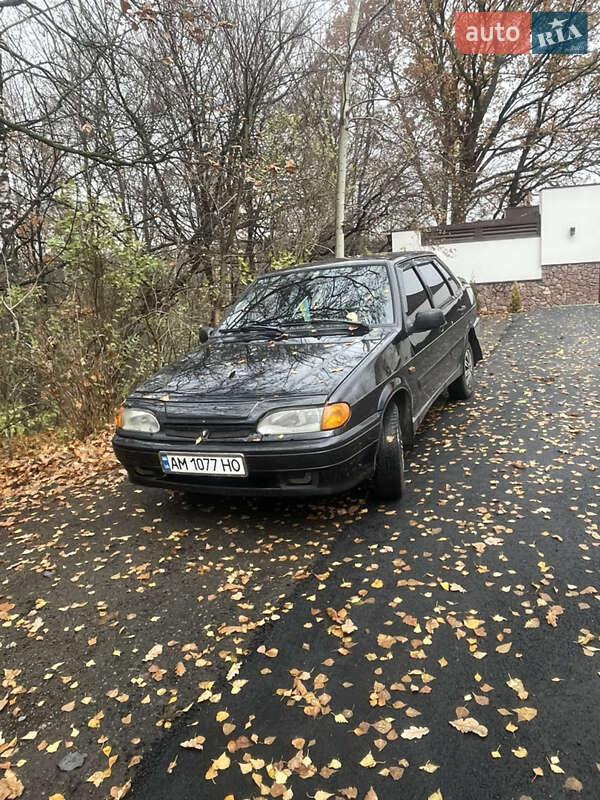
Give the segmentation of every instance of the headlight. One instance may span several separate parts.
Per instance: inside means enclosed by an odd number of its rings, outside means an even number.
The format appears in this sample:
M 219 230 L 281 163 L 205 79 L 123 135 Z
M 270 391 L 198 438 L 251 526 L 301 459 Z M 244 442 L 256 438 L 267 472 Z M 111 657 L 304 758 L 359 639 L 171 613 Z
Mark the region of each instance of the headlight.
M 329 430 L 340 427 L 347 421 L 350 415 L 350 407 L 345 403 L 338 403 L 320 407 L 292 408 L 275 411 L 266 414 L 259 422 L 257 426 L 258 432 L 262 434 L 276 434 L 280 435 L 300 433 L 318 432 L 322 430 Z
M 148 411 L 141 409 L 126 407 L 122 407 L 119 411 L 116 422 L 117 427 L 124 430 L 145 433 L 157 433 L 160 429 L 160 425 L 155 415 Z

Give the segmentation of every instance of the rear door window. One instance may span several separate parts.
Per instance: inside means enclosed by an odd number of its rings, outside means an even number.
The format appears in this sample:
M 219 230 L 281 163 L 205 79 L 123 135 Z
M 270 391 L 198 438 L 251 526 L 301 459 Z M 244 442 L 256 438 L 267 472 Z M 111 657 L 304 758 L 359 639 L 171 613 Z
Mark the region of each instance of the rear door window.
M 441 308 L 451 299 L 453 295 L 446 280 L 434 264 L 430 262 L 423 262 L 418 264 L 418 270 L 423 281 L 428 287 L 432 295 L 435 306 Z

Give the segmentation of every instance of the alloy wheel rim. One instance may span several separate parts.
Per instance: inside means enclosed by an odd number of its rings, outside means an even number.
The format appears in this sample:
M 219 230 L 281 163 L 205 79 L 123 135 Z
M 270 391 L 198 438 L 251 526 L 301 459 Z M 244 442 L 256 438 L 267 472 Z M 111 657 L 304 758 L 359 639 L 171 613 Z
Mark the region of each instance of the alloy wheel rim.
M 465 351 L 464 362 L 464 374 L 465 382 L 470 389 L 472 383 L 473 377 L 473 361 L 472 354 L 470 348 Z

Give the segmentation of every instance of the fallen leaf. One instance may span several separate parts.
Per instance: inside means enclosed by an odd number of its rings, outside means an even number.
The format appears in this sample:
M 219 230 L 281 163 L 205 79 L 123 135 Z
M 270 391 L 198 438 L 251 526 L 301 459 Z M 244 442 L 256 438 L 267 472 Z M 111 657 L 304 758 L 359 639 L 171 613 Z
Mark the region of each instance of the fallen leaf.
M 513 711 L 517 714 L 517 718 L 518 722 L 526 721 L 530 721 L 537 716 L 537 709 L 529 707 L 521 707 L 519 708 L 514 708 Z
M 401 736 L 402 738 L 410 740 L 417 739 L 421 738 L 429 733 L 429 729 L 425 727 L 410 726 L 410 727 L 402 731 Z
M 527 756 L 528 752 L 526 748 L 525 748 L 521 746 L 520 747 L 512 749 L 512 752 L 516 758 L 523 758 Z
M 203 750 L 203 745 L 205 741 L 205 737 L 199 734 L 198 736 L 180 743 L 180 746 L 187 749 L 192 749 Z
M 566 779 L 564 784 L 564 788 L 577 792 L 581 792 L 583 788 L 583 783 L 576 778 L 571 776 Z
M 559 605 L 552 605 L 549 609 L 546 616 L 546 620 L 549 625 L 553 627 L 557 627 L 557 617 L 564 613 L 564 609 Z
M 9 767 L 4 773 L 4 777 L 0 781 L 0 797 L 3 800 L 12 800 L 19 797 L 23 794 L 24 788 L 23 784 Z
M 230 765 L 230 759 L 227 753 L 223 752 L 217 759 L 213 760 L 211 767 L 206 771 L 205 776 L 205 780 L 211 780 L 217 776 L 218 772 L 227 769 Z
M 433 794 L 429 795 L 428 800 L 443 800 L 443 797 L 440 789 L 438 788 Z
M 274 648 L 266 649 L 264 645 L 260 645 L 257 649 L 257 652 L 264 655 L 269 658 L 275 658 L 278 654 L 278 649 Z
M 372 768 L 376 766 L 376 762 L 373 757 L 373 756 L 370 750 L 367 755 L 363 757 L 363 759 L 359 762 L 362 767 L 368 768 Z
M 158 657 L 158 656 L 162 654 L 163 650 L 163 646 L 161 644 L 157 644 L 152 647 L 144 657 L 143 660 L 145 662 L 151 661 Z
M 523 700 L 527 699 L 529 693 L 525 689 L 523 684 L 521 680 L 517 678 L 511 678 L 505 683 L 518 694 L 519 699 Z
M 471 717 L 457 719 L 449 722 L 449 724 L 458 730 L 462 733 L 473 733 L 483 738 L 488 735 L 488 729 Z

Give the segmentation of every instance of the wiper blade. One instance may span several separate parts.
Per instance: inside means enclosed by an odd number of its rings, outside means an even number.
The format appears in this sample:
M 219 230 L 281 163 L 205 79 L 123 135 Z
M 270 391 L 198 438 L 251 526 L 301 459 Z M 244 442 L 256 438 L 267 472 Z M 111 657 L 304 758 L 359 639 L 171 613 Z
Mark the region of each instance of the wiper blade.
M 250 333 L 255 332 L 259 333 L 272 334 L 279 336 L 284 334 L 284 330 L 278 326 L 255 323 L 247 324 L 219 330 L 219 333 L 223 334 L 236 333 Z
M 371 326 L 366 323 L 342 318 L 316 318 L 302 324 L 317 328 L 321 326 L 336 327 L 344 326 L 351 331 L 356 331 L 364 334 L 371 331 Z

